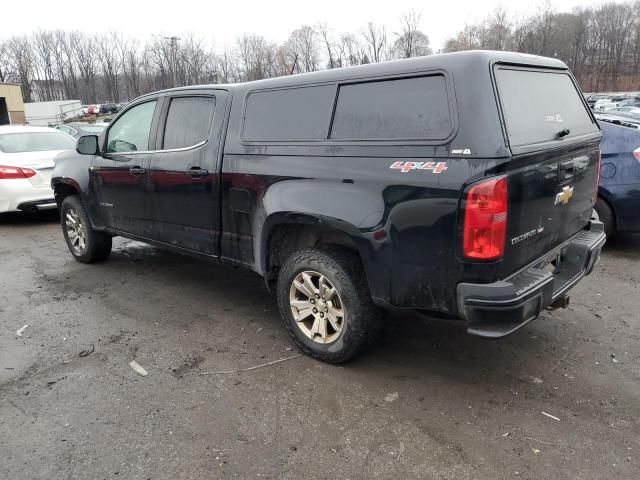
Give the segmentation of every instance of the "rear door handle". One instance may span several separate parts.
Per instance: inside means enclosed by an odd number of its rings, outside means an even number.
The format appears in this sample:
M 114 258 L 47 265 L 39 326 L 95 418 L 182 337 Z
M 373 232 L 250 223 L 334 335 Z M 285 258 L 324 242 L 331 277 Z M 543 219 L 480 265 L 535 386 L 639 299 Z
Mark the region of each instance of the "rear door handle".
M 146 171 L 146 169 L 137 166 L 129 169 L 129 171 L 131 174 L 136 176 L 144 174 Z
M 203 177 L 208 175 L 208 170 L 204 169 L 202 169 L 199 167 L 192 167 L 191 169 L 187 170 L 187 174 L 193 177 Z

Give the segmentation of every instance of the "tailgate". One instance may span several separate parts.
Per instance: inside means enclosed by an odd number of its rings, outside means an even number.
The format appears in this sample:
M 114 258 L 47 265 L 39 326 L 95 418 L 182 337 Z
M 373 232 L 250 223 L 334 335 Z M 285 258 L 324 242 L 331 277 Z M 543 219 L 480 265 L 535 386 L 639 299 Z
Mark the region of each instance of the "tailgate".
M 505 251 L 499 275 L 508 275 L 547 253 L 583 229 L 588 224 L 597 191 L 600 131 L 575 83 L 567 70 L 529 69 L 522 67 L 500 66 L 494 71 L 508 139 L 513 156 L 506 166 L 509 201 Z
M 568 152 L 549 152 L 511 161 L 510 167 L 516 167 L 508 172 L 508 191 L 509 199 L 506 241 L 502 274 L 506 275 L 526 265 L 549 251 L 583 229 L 589 223 L 596 193 L 599 155 L 598 144 L 593 142 L 591 145 Z

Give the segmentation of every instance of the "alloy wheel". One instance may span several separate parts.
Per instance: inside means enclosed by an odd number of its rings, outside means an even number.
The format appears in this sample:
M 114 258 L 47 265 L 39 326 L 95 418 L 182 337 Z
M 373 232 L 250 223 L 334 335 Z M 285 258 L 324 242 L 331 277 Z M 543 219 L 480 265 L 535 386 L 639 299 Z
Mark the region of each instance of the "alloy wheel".
M 86 229 L 77 212 L 73 209 L 69 209 L 66 213 L 65 221 L 66 231 L 70 244 L 76 254 L 81 255 L 84 253 L 86 246 Z
M 345 319 L 345 309 L 339 294 L 333 284 L 323 275 L 315 271 L 307 270 L 298 274 L 294 279 L 290 287 L 289 300 L 292 314 L 297 326 L 306 337 L 319 344 L 330 344 L 337 340 L 343 330 Z

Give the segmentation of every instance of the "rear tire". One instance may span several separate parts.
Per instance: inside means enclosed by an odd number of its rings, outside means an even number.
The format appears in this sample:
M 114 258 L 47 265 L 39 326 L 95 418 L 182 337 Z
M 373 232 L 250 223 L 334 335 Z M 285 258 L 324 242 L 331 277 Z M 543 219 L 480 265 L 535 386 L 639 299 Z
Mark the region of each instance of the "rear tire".
M 369 291 L 363 267 L 357 255 L 347 250 L 337 248 L 329 250 L 303 249 L 293 253 L 285 262 L 279 273 L 277 288 L 277 294 L 280 311 L 288 330 L 295 342 L 306 354 L 329 363 L 340 363 L 348 360 L 373 343 L 378 336 L 382 325 L 382 316 L 380 310 L 373 304 Z
M 606 236 L 609 237 L 615 232 L 615 217 L 613 212 L 611 208 L 607 202 L 599 196 L 594 208 L 598 216 L 599 221 L 603 222 Z
M 61 224 L 65 240 L 70 251 L 76 260 L 82 263 L 93 263 L 105 260 L 110 255 L 112 247 L 112 237 L 106 233 L 93 230 L 87 214 L 78 196 L 69 196 L 63 200 L 60 210 Z

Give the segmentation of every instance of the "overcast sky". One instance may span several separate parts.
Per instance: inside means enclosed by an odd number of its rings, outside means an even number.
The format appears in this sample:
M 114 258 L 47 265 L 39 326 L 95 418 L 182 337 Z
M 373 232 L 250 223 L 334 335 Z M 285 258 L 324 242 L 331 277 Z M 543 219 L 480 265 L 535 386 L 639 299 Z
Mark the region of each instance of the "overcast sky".
M 464 24 L 480 20 L 498 6 L 504 6 L 511 15 L 524 15 L 534 13 L 543 0 L 482 1 L 478 0 L 443 0 L 434 2 L 409 0 L 203 0 L 113 0 L 82 2 L 57 2 L 50 0 L 2 0 L 0 38 L 27 33 L 40 29 L 78 30 L 92 32 L 103 30 L 117 30 L 129 37 L 144 39 L 153 34 L 179 35 L 191 32 L 208 40 L 213 40 L 217 48 L 233 45 L 236 36 L 243 33 L 263 34 L 270 41 L 282 42 L 292 30 L 303 24 L 313 25 L 325 22 L 336 32 L 360 32 L 368 21 L 387 24 L 390 34 L 398 30 L 400 14 L 411 9 L 422 11 L 421 28 L 429 36 L 434 51 L 441 47 L 445 40 L 459 31 Z M 600 4 L 603 0 L 555 0 L 551 2 L 559 11 L 569 11 L 576 6 Z

